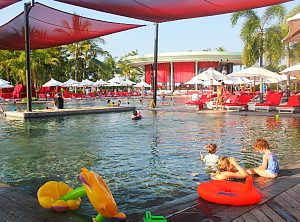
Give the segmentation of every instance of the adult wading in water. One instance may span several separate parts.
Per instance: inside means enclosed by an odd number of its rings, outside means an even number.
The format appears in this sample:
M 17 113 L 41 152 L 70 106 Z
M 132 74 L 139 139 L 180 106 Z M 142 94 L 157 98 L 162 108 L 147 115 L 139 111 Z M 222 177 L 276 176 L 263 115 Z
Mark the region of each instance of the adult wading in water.
M 55 105 L 57 108 L 58 109 L 63 109 L 64 107 L 64 100 L 61 96 L 63 95 L 60 93 L 59 92 L 56 96 L 55 101 L 54 99 Z

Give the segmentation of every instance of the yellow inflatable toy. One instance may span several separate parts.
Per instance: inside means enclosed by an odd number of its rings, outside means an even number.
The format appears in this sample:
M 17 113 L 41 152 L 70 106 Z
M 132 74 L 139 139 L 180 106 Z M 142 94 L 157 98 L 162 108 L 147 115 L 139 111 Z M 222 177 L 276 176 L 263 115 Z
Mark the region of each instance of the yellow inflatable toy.
M 39 188 L 37 196 L 38 196 L 38 200 L 41 206 L 47 209 L 51 208 L 59 212 L 67 211 L 68 209 L 73 210 L 78 208 L 81 202 L 80 197 L 87 196 L 95 209 L 99 214 L 92 220 L 95 222 L 103 222 L 107 218 L 114 218 L 120 220 L 126 220 L 126 215 L 122 213 L 118 213 L 118 209 L 113 197 L 108 187 L 102 178 L 97 174 L 93 172 L 88 171 L 87 169 L 83 168 L 79 176 L 82 182 L 83 182 L 83 186 L 78 188 L 74 190 L 69 187 L 65 184 L 60 182 L 56 182 L 52 181 L 48 182 Z
M 102 178 L 97 174 L 93 172 L 88 171 L 87 169 L 83 168 L 81 173 L 80 174 L 80 178 L 83 183 L 85 189 L 88 197 L 91 203 L 95 209 L 100 215 L 99 214 L 96 218 L 92 218 L 96 221 L 100 221 L 98 219 L 101 215 L 107 218 L 114 218 L 120 220 L 124 220 L 126 219 L 126 215 L 122 213 L 118 213 L 118 211 L 117 206 L 111 193 L 108 187 Z
M 65 211 L 68 209 L 73 210 L 78 208 L 81 202 L 81 199 L 79 198 L 74 199 L 65 201 L 66 200 L 60 200 L 60 198 L 73 191 L 70 187 L 65 184 L 60 182 L 50 181 L 45 184 L 39 189 L 37 194 L 40 205 L 45 208 L 48 209 L 52 208 L 56 211 L 61 212 Z

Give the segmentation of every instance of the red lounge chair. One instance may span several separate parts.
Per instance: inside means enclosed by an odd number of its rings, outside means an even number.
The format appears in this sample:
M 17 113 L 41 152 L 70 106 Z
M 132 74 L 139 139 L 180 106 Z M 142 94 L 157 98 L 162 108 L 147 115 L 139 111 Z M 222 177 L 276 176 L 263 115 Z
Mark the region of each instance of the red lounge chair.
M 236 102 L 234 103 L 230 103 L 224 104 L 224 108 L 228 110 L 226 111 L 238 111 L 248 109 L 248 105 L 247 104 L 249 101 L 250 103 L 253 98 L 253 95 L 239 95 L 239 96 Z
M 299 111 L 300 101 L 299 102 L 300 96 L 298 95 L 291 95 L 286 105 L 280 105 L 275 108 L 280 112 L 278 113 L 292 113 L 296 111 Z
M 265 103 L 260 104 L 256 104 L 255 107 L 255 111 L 262 111 L 266 110 L 268 113 L 271 110 L 276 110 L 276 108 L 280 103 L 282 96 L 282 94 L 280 93 L 271 93 L 267 98 Z
M 204 106 L 205 102 L 209 100 L 208 95 L 200 95 L 202 96 L 198 99 L 200 100 L 194 101 L 192 101 L 185 104 L 185 105 L 187 108 L 188 109 L 196 109 L 198 110 L 203 109 L 203 104 Z

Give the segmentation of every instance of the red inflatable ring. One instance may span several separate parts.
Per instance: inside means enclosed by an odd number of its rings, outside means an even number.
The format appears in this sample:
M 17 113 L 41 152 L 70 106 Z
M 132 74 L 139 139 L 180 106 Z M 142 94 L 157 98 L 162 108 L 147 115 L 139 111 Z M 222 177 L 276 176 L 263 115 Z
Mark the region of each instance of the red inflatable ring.
M 205 200 L 219 204 L 232 205 L 240 206 L 241 205 L 251 205 L 256 203 L 260 201 L 262 197 L 261 191 L 253 186 L 252 177 L 246 177 L 246 184 L 235 182 L 216 180 L 204 182 L 200 184 L 197 189 L 198 194 Z

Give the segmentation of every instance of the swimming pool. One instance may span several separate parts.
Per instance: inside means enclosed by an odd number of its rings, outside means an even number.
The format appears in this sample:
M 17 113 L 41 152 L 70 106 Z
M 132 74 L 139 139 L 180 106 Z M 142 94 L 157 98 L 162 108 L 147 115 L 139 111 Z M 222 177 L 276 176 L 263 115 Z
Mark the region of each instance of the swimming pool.
M 261 137 L 266 138 L 270 143 L 273 150 L 277 155 L 281 164 L 286 163 L 292 158 L 296 159 L 299 152 L 299 137 L 300 123 L 299 119 L 267 117 L 255 116 L 237 116 L 220 113 L 214 114 L 204 114 L 189 110 L 180 105 L 185 99 L 164 101 L 164 107 L 157 112 L 147 108 L 147 101 L 142 105 L 136 100 L 129 100 L 132 104 L 136 105 L 143 115 L 143 120 L 131 121 L 129 112 L 71 116 L 35 119 L 18 119 L 0 118 L 0 139 L 1 143 L 0 154 L 1 167 L 0 174 L 2 181 L 34 196 L 39 187 L 46 182 L 51 180 L 63 182 L 74 188 L 81 186 L 78 175 L 83 167 L 96 172 L 105 180 L 111 190 L 120 211 L 126 214 L 130 218 L 139 213 L 144 212 L 154 206 L 159 206 L 165 203 L 195 192 L 197 184 L 191 174 L 200 173 L 199 181 L 208 179 L 207 173 L 209 169 L 199 160 L 199 150 L 205 151 L 205 145 L 212 142 L 218 145 L 217 155 L 221 156 L 228 155 L 237 157 L 241 165 L 245 167 L 253 167 L 261 162 L 261 156 L 253 152 L 253 143 L 256 138 Z M 96 216 L 95 211 L 88 202 L 77 211 L 90 216 Z M 75 101 L 76 105 L 90 103 L 106 103 L 104 100 L 91 102 Z

